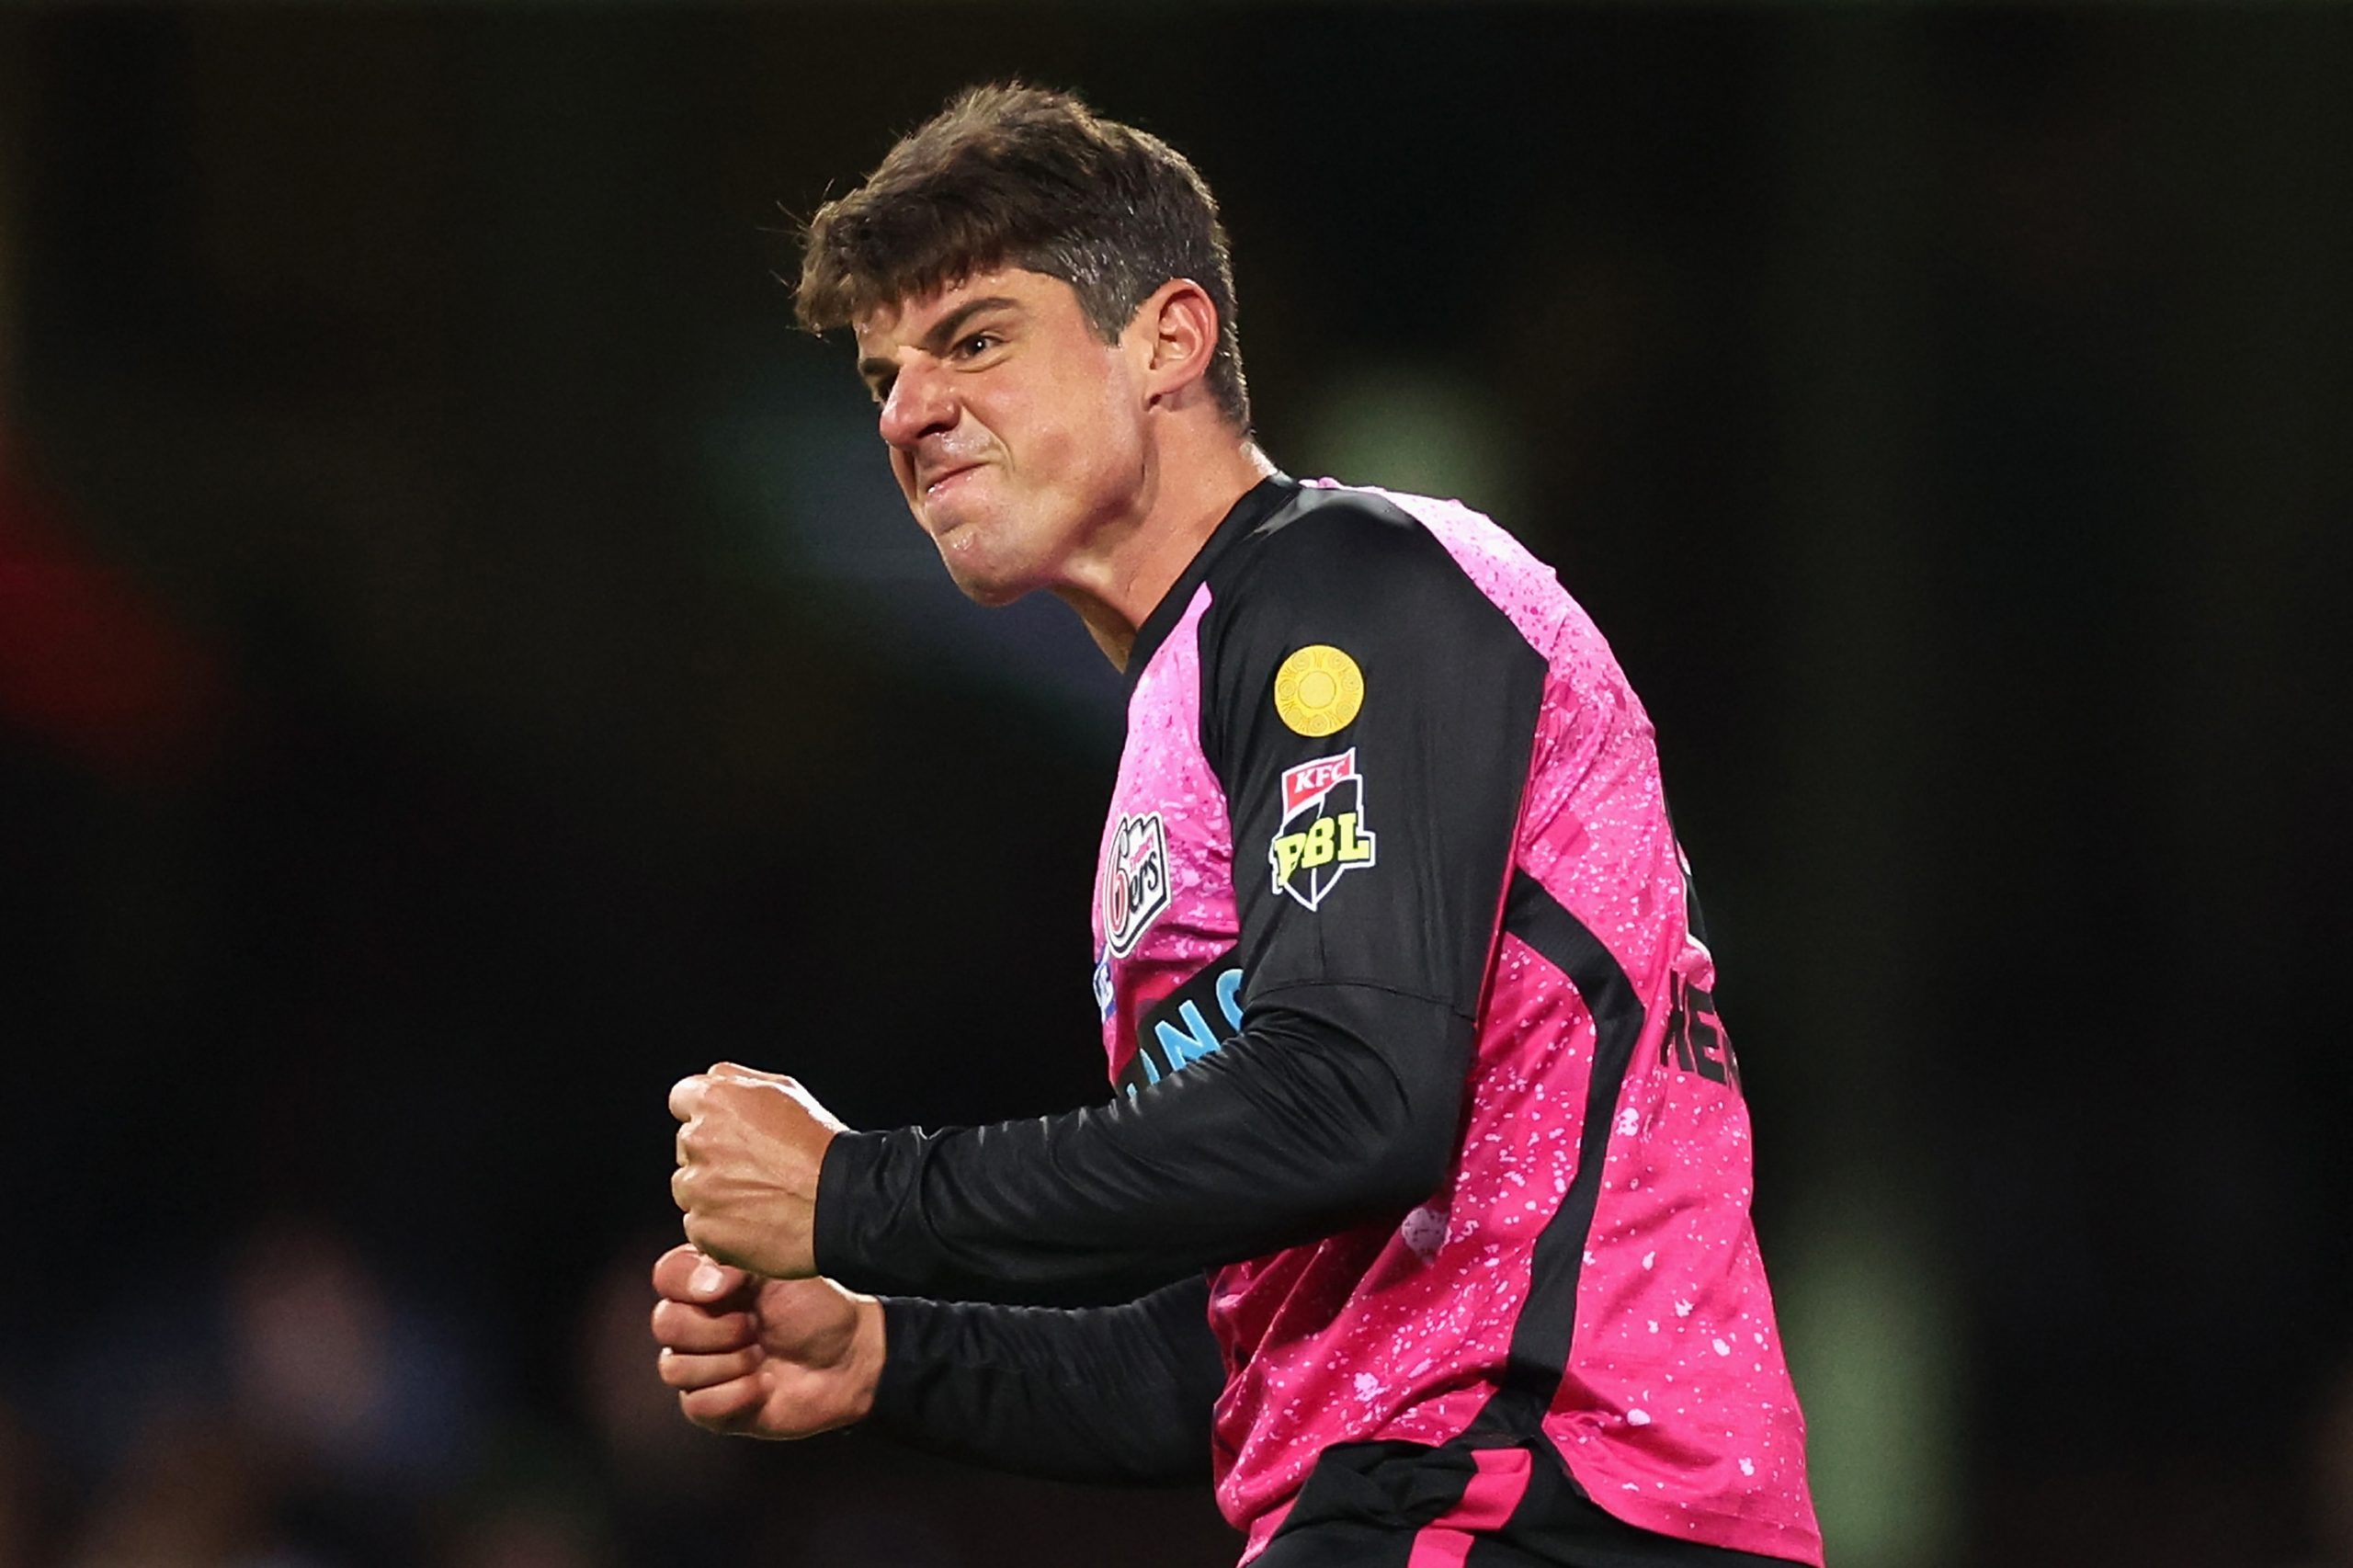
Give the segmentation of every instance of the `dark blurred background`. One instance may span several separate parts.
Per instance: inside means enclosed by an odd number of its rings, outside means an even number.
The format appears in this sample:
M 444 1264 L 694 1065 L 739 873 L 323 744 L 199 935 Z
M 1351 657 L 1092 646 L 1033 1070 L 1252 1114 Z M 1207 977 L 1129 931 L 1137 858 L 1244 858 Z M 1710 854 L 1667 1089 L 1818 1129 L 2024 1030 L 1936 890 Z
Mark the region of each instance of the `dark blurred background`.
M 1806 1403 L 1834 1565 L 2353 1564 L 2353 1091 L 2341 1006 L 2353 844 L 2344 625 L 2353 504 L 2353 9 L 1005 6 L 0 7 L 0 1565 L 549 1568 L 723 1561 L 845 1568 L 1231 1562 L 1207 1495 L 1050 1488 L 915 1460 L 858 1434 L 778 1449 L 688 1429 L 653 1378 L 644 1269 L 675 1236 L 667 1084 L 722 1055 L 801 1074 L 853 1123 L 960 1122 L 1068 1107 L 1104 1094 L 1087 984 L 1090 864 L 1120 736 L 1116 679 L 1059 606 L 965 607 L 900 508 L 846 350 L 790 329 L 792 225 L 962 83 L 1010 74 L 1075 88 L 1188 151 L 1224 202 L 1264 444 L 1290 470 L 1467 497 L 1519 533 L 1596 614 L 1649 703 L 1710 913 L 1759 1137 L 1758 1221 Z

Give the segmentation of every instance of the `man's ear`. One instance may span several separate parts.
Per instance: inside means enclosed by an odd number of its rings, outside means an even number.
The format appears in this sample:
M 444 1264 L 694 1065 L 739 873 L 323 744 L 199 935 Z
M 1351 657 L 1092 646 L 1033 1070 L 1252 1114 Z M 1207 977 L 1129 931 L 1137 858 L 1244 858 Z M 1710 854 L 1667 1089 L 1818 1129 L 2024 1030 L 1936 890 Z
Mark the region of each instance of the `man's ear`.
M 1140 307 L 1128 330 L 1132 350 L 1139 354 L 1147 394 L 1154 400 L 1175 396 L 1199 383 L 1205 377 L 1220 339 L 1216 307 L 1201 286 L 1188 279 L 1176 278 L 1163 284 Z

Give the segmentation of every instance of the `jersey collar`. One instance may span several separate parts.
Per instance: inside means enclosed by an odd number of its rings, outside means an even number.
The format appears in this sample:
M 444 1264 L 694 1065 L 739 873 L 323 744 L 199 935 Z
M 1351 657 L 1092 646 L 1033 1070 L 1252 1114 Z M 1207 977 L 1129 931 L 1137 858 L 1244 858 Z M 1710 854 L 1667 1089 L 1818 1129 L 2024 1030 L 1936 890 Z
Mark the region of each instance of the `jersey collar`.
M 1123 679 L 1123 696 L 1131 697 L 1138 680 L 1217 561 L 1234 540 L 1253 530 L 1300 492 L 1301 486 L 1288 476 L 1277 472 L 1261 480 L 1239 498 L 1140 628 L 1126 665 Z

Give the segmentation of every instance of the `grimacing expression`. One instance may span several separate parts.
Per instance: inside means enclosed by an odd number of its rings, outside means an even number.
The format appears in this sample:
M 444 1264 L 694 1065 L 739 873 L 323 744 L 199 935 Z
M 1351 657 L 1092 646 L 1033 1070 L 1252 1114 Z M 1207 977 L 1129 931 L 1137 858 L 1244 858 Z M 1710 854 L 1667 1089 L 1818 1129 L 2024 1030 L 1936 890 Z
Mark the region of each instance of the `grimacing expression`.
M 1131 513 L 1144 483 L 1143 393 L 1132 344 L 1106 342 L 1090 327 L 1074 289 L 1059 279 L 1017 267 L 1000 267 L 878 310 L 854 323 L 861 375 L 880 405 L 880 429 L 910 511 L 934 541 L 953 580 L 971 598 L 995 606 L 1063 581 L 1068 563 L 1106 526 Z

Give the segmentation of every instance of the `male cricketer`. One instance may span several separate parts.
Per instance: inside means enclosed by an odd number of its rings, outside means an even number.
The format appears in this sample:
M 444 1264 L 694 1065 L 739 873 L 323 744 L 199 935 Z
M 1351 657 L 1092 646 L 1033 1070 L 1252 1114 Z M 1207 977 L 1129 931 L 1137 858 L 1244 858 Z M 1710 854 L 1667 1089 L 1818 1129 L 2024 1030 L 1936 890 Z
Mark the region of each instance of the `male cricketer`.
M 1208 188 L 1176 151 L 1059 93 L 1002 85 L 964 93 L 813 219 L 796 305 L 807 328 L 850 327 L 897 482 L 958 585 L 986 606 L 1045 588 L 1073 607 L 1127 683 L 1127 734 L 1097 865 L 1093 982 L 1114 1091 L 1106 1105 L 992 1127 L 850 1131 L 792 1079 L 722 1063 L 677 1085 L 676 1193 L 688 1240 L 655 1266 L 660 1371 L 691 1420 L 723 1432 L 792 1438 L 864 1420 L 923 1447 L 1020 1474 L 1129 1483 L 1207 1481 L 1260 1567 L 1822 1562 L 1795 1402 L 1750 1221 L 1750 1128 L 1644 712 L 1588 617 L 1507 533 L 1459 504 L 1286 478 L 1252 442 L 1225 238 Z

